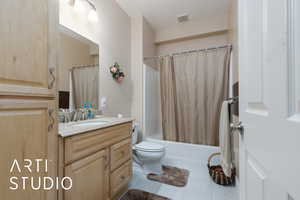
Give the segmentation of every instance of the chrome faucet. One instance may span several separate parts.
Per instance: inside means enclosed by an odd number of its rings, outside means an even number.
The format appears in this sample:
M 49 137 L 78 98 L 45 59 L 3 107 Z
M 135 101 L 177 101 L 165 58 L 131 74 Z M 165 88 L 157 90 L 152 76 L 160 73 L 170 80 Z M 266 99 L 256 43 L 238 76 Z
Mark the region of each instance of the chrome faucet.
M 85 109 L 81 109 L 74 111 L 74 114 L 72 118 L 72 121 L 74 121 L 87 120 L 88 118 L 88 111 Z
M 74 122 L 83 120 L 87 120 L 88 118 L 88 112 L 90 112 L 86 109 L 68 110 L 70 109 L 60 109 L 59 116 L 59 118 L 60 122 L 65 123 L 71 122 L 74 121 Z
M 65 123 L 67 123 L 71 121 L 71 112 L 69 110 L 65 109 L 60 109 L 59 116 L 59 121 Z
M 86 111 L 83 109 L 74 110 L 64 109 L 60 109 L 59 116 L 59 121 L 63 123 L 66 123 L 74 121 L 86 120 L 88 118 L 87 115 L 87 111 Z

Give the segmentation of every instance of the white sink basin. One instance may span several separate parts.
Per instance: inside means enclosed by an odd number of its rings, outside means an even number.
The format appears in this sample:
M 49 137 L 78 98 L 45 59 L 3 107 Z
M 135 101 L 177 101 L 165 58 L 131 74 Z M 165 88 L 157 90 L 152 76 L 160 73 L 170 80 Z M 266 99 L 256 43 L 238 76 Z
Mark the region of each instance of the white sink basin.
M 115 125 L 127 122 L 133 121 L 133 119 L 129 118 L 122 118 L 104 117 L 106 118 L 101 117 L 93 119 L 81 121 L 65 123 L 59 123 L 59 134 L 63 137 L 71 136 L 76 134 L 83 133 L 90 131 L 99 129 Z
M 77 127 L 92 126 L 104 125 L 105 124 L 109 122 L 101 121 L 81 121 L 83 122 L 78 122 L 74 124 L 73 124 L 70 126 Z

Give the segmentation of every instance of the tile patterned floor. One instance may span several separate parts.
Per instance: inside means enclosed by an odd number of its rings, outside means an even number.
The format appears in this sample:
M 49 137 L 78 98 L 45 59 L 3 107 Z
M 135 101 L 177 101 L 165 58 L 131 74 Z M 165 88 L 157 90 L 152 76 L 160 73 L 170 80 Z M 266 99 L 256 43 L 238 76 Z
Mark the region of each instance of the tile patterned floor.
M 238 200 L 238 195 L 237 188 L 232 186 L 228 187 L 220 186 L 214 183 L 210 178 L 208 174 L 207 169 L 206 162 L 200 161 L 189 160 L 185 158 L 181 157 L 166 157 L 162 162 L 163 164 L 188 169 L 190 173 L 188 184 L 182 188 L 172 186 L 148 180 L 144 174 L 142 169 L 138 166 L 134 164 L 134 177 L 130 185 L 130 189 L 138 189 L 153 193 L 170 198 L 173 200 Z

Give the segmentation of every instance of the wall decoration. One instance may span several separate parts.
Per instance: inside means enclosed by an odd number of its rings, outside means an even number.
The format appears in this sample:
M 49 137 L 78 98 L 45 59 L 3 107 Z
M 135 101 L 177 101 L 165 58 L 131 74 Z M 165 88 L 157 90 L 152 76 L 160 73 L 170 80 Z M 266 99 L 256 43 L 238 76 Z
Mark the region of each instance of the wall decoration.
M 121 70 L 120 66 L 116 61 L 114 65 L 110 67 L 110 71 L 112 75 L 113 79 L 114 79 L 119 83 L 121 83 L 124 79 L 125 75 L 123 71 Z

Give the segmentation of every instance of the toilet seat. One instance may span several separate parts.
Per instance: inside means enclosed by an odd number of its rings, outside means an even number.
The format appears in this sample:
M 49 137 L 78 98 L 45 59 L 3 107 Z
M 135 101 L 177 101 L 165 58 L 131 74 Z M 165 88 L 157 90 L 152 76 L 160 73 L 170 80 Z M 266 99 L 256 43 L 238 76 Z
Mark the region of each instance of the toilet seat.
M 149 142 L 144 141 L 140 143 L 135 145 L 135 149 L 139 151 L 148 152 L 163 152 L 165 150 L 164 146 L 154 143 L 150 142 Z

